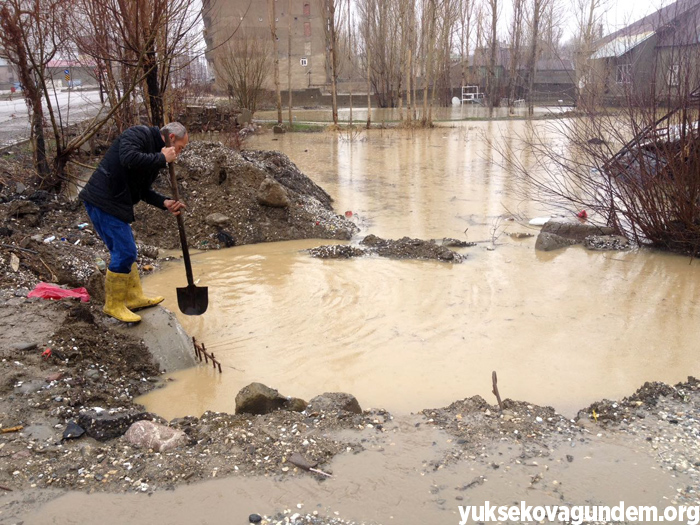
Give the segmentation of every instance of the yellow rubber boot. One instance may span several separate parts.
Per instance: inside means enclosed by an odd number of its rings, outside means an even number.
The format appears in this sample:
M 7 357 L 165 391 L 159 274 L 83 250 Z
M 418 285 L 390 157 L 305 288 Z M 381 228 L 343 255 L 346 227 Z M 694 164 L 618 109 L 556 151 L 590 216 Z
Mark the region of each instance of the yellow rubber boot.
M 106 275 L 105 284 L 105 305 L 103 309 L 104 313 L 123 322 L 134 323 L 141 321 L 141 317 L 130 311 L 125 305 L 126 296 L 129 283 L 130 274 L 115 273 L 108 270 Z
M 164 297 L 160 296 L 153 297 L 151 298 L 144 296 L 142 289 L 137 263 L 133 263 L 129 275 L 128 287 L 125 305 L 129 310 L 135 310 L 154 306 L 160 303 L 164 300 Z

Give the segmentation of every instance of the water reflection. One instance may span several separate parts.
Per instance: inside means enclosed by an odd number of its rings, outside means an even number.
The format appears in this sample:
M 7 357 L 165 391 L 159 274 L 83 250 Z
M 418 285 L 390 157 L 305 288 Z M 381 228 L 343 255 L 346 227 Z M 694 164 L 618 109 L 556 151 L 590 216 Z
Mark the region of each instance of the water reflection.
M 462 252 L 469 257 L 463 265 L 377 259 L 323 261 L 309 258 L 302 250 L 322 242 L 304 241 L 245 246 L 195 256 L 195 274 L 209 287 L 210 308 L 203 317 L 180 317 L 187 330 L 212 348 L 227 367 L 213 388 L 208 374 L 195 371 L 179 373 L 170 387 L 145 397 L 147 407 L 167 417 L 200 413 L 207 409 L 233 411 L 236 391 L 252 381 L 261 381 L 289 395 L 308 398 L 328 390 L 353 392 L 364 407 L 374 406 L 400 412 L 447 404 L 456 399 L 477 394 L 491 400 L 491 371 L 498 370 L 501 395 L 554 406 L 568 414 L 597 399 L 627 396 L 647 380 L 679 381 L 699 372 L 694 320 L 698 318 L 698 268 L 683 258 L 644 251 L 632 253 L 599 253 L 576 247 L 553 253 L 534 252 L 534 238 L 513 240 L 504 233 L 533 231 L 525 220 L 548 212 L 516 191 L 511 174 L 494 163 L 485 138 L 514 141 L 528 129 L 525 121 L 472 122 L 433 130 L 373 132 L 362 140 L 347 141 L 332 133 L 257 136 L 249 147 L 281 150 L 335 198 L 336 211 L 352 210 L 364 231 L 386 237 L 457 238 L 483 242 Z M 178 263 L 146 279 L 148 289 L 166 296 L 166 306 L 176 311 L 174 284 L 184 273 Z M 500 220 L 507 209 L 518 213 L 523 222 Z M 190 393 L 204 387 L 207 394 L 198 398 Z

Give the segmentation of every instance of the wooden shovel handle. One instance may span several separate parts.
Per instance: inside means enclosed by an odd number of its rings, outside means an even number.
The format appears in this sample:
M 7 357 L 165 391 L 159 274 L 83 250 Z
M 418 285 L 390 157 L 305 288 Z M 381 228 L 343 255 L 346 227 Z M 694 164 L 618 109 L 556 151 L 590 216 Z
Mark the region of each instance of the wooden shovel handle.
M 180 214 L 176 216 L 185 266 L 188 284 L 189 286 L 193 286 L 194 282 L 190 258 L 182 214 L 181 212 Z M 180 201 L 176 178 L 173 163 L 168 163 L 168 167 L 173 194 L 175 200 Z M 169 138 L 166 134 L 164 138 L 166 147 L 170 147 Z

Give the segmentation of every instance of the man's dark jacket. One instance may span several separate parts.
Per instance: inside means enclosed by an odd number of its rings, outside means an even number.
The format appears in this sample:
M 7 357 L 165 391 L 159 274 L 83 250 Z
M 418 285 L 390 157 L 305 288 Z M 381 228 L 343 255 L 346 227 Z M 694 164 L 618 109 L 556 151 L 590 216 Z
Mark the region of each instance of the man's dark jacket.
M 84 188 L 79 195 L 80 199 L 95 206 L 103 211 L 129 223 L 134 221 L 133 206 L 141 200 L 165 210 L 164 202 L 165 197 L 150 188 L 157 177 L 160 169 L 166 167 L 166 160 L 161 151 L 165 144 L 158 127 L 134 126 L 123 132 L 113 143 Z

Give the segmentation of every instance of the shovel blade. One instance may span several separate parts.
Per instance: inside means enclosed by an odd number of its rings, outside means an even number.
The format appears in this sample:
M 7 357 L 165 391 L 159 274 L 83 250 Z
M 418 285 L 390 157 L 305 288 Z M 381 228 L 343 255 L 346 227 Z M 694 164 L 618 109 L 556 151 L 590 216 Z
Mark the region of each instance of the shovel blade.
M 178 306 L 181 312 L 186 315 L 201 315 L 206 312 L 208 305 L 208 287 L 198 287 L 193 284 L 186 287 L 176 289 L 177 293 Z

